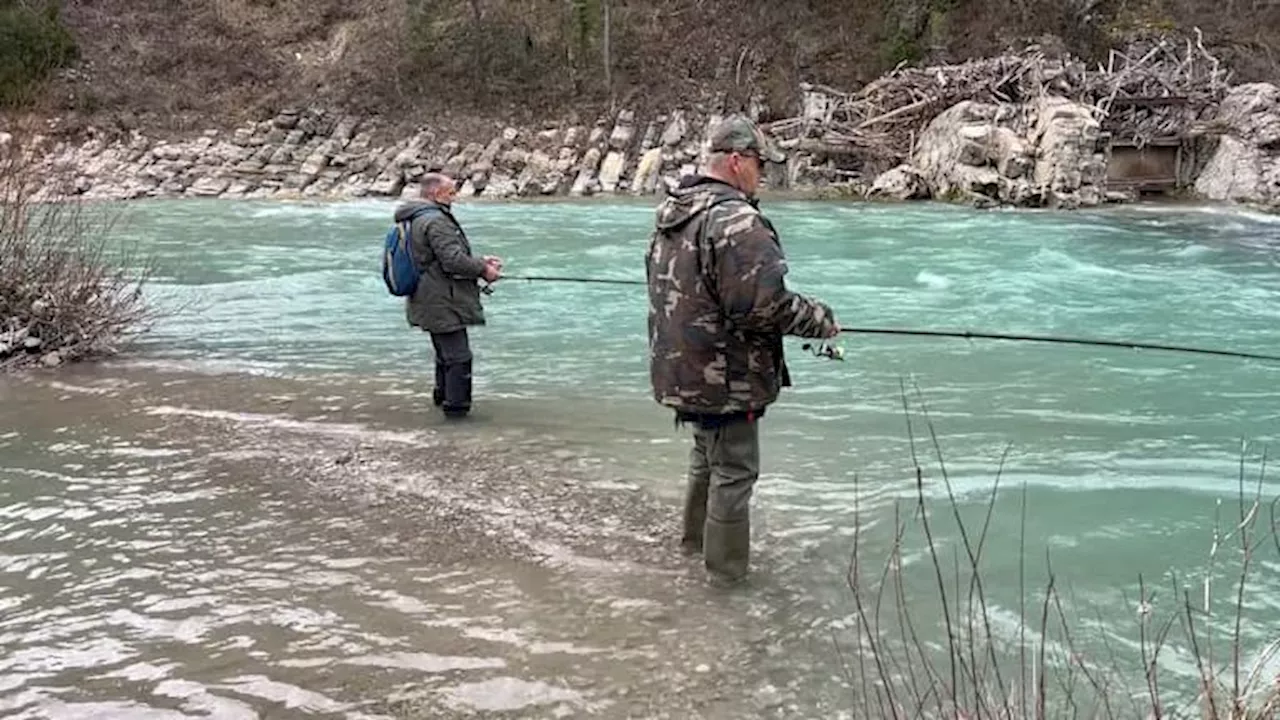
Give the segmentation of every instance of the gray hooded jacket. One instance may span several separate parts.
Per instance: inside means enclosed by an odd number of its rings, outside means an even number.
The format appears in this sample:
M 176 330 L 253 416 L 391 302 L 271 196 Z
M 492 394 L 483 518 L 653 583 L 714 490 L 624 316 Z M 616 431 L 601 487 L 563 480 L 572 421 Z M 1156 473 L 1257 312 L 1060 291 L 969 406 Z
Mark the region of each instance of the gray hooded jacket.
M 420 209 L 432 210 L 419 216 L 411 222 L 411 240 L 413 253 L 422 274 L 416 291 L 407 301 L 406 315 L 409 324 L 431 333 L 449 333 L 469 326 L 486 324 L 477 281 L 484 271 L 484 261 L 472 255 L 471 246 L 449 207 L 426 201 L 415 201 L 402 204 L 395 210 L 395 222 L 401 222 Z

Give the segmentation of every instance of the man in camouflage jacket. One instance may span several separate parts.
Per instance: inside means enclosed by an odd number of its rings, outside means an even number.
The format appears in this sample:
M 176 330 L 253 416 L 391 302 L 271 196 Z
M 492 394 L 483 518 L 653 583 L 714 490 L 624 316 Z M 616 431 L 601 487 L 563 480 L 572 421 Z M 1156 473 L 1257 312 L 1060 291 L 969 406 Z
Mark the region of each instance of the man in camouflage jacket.
M 749 564 L 749 503 L 759 472 L 758 421 L 790 381 L 783 356 L 782 337 L 829 338 L 840 332 L 830 307 L 790 291 L 785 285 L 786 261 L 775 230 L 757 208 L 755 197 L 765 162 L 786 160 L 747 117 L 730 117 L 711 131 L 707 173 L 685 178 L 659 206 L 646 260 L 649 296 L 650 373 L 655 400 L 676 412 L 677 422 L 695 425 L 685 505 L 682 544 L 688 553 L 702 552 L 710 580 L 730 584 L 745 578 Z

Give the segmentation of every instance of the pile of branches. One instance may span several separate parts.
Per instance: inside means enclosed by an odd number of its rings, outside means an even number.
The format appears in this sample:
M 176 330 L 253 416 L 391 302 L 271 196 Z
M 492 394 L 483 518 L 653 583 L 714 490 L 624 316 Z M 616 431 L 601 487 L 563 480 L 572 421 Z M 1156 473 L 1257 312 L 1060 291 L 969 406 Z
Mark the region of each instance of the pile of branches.
M 58 198 L 51 202 L 35 202 L 43 177 L 31 167 L 32 160 L 13 142 L 0 145 L 0 374 L 35 366 L 55 367 L 66 363 L 114 354 L 154 317 L 141 291 L 147 275 L 126 257 L 115 257 L 107 238 L 112 219 L 104 208 L 91 209 L 72 198 Z
M 1022 104 L 1047 95 L 1061 96 L 1094 107 L 1102 124 L 1117 134 L 1130 137 L 1149 137 L 1187 133 L 1200 112 L 1221 98 L 1230 85 L 1230 73 L 1204 45 L 1198 29 L 1194 39 L 1163 35 L 1134 40 L 1124 52 L 1112 51 L 1108 62 L 1092 67 L 1074 56 L 1052 57 L 1035 44 L 1019 52 L 957 64 L 922 67 L 899 67 L 854 93 L 812 83 L 801 86 L 808 98 L 803 115 L 770 124 L 771 131 L 787 146 L 827 156 L 851 156 L 879 171 L 908 159 L 918 134 L 942 111 L 962 101 Z M 1128 98 L 1143 98 L 1141 105 L 1130 104 Z
M 1111 50 L 1106 67 L 1100 65 L 1090 78 L 1093 82 L 1085 88 L 1084 100 L 1095 105 L 1101 113 L 1103 126 L 1119 137 L 1142 142 L 1152 138 L 1178 136 L 1190 133 L 1205 111 L 1218 103 L 1230 87 L 1233 74 L 1204 46 L 1202 33 L 1196 28 L 1194 39 L 1156 36 L 1132 41 L 1124 53 Z

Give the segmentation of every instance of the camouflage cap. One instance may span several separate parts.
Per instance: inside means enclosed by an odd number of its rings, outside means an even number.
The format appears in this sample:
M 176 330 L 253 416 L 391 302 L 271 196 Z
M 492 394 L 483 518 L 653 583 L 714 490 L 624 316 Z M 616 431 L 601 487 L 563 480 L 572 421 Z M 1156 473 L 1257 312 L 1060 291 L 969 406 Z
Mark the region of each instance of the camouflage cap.
M 709 136 L 711 152 L 740 152 L 748 150 L 755 150 L 762 160 L 777 163 L 785 162 L 787 156 L 774 145 L 750 119 L 740 114 L 728 117 L 712 129 Z

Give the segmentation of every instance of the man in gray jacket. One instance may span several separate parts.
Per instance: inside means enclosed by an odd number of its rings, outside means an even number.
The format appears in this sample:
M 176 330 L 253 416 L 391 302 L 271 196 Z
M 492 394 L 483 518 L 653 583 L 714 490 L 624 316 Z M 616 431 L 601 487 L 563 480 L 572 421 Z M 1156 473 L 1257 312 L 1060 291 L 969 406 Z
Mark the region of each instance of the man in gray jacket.
M 407 301 L 407 321 L 430 334 L 435 354 L 435 384 L 432 401 L 450 418 L 463 418 L 470 412 L 472 396 L 472 358 L 466 327 L 486 324 L 477 279 L 493 283 L 501 276 L 502 260 L 493 256 L 474 257 L 468 240 L 450 210 L 457 193 L 457 184 L 451 177 L 430 172 L 421 179 L 420 200 L 407 202 L 395 209 L 396 223 L 411 219 L 411 245 L 421 275 L 416 291 Z

